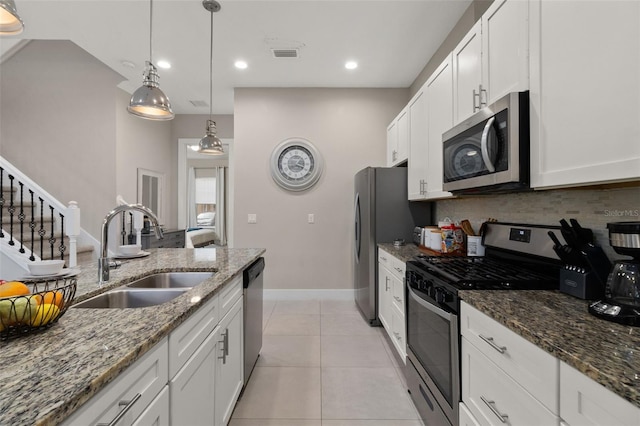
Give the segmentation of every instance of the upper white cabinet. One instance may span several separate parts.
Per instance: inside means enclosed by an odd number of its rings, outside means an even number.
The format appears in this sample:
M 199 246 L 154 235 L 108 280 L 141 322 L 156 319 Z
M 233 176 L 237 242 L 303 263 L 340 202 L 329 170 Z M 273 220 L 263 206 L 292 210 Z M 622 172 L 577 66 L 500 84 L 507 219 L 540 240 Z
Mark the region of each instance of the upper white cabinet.
M 407 161 L 408 154 L 409 132 L 409 124 L 408 107 L 405 107 L 392 122 L 387 128 L 387 166 L 391 167 Z
M 489 8 L 461 41 L 452 53 L 454 80 L 454 123 L 459 123 L 481 108 L 491 103 L 510 92 L 527 90 L 529 86 L 528 2 L 516 0 L 495 0 Z
M 409 103 L 409 142 L 408 165 L 407 175 L 408 177 L 408 200 L 420 200 L 426 198 L 426 186 L 429 162 L 428 159 L 428 128 L 427 105 L 426 85 L 424 85 L 416 94 Z
M 457 123 L 467 118 L 479 109 L 481 100 L 482 68 L 481 64 L 482 50 L 481 30 L 482 26 L 481 21 L 478 21 L 456 47 L 452 52 L 454 79 L 453 93 L 454 95 L 454 120 Z
M 425 199 L 438 199 L 452 197 L 451 193 L 443 190 L 443 147 L 442 134 L 450 129 L 453 125 L 453 70 L 450 54 L 426 82 L 427 106 L 428 136 L 428 159 L 427 178 L 425 188 Z
M 640 1 L 551 2 L 530 1 L 531 75 L 531 185 L 535 188 L 547 188 L 635 180 L 640 179 Z

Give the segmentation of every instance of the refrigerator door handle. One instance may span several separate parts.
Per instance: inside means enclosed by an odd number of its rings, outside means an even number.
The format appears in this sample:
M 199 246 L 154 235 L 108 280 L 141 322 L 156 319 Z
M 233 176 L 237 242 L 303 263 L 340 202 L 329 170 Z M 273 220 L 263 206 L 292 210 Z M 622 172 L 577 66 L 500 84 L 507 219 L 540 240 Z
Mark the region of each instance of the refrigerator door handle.
M 360 198 L 359 193 L 356 193 L 355 200 L 355 247 L 354 245 L 356 263 L 359 263 L 360 258 L 361 246 L 361 231 L 362 233 L 361 224 L 361 217 L 360 202 Z

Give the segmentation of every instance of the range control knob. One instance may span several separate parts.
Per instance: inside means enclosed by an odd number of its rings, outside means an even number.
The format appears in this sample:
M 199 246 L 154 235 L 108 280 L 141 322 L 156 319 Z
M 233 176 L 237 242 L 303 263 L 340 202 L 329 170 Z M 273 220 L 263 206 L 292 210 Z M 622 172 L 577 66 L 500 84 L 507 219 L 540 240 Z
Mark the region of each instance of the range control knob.
M 451 302 L 453 299 L 453 295 L 444 289 L 439 287 L 435 289 L 435 298 L 438 303 L 444 303 Z

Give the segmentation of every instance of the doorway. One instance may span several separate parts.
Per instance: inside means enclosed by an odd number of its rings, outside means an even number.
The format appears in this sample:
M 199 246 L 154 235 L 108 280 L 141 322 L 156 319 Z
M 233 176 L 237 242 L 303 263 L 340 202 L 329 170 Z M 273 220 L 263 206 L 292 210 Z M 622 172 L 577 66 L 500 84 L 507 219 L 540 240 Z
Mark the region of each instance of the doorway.
M 233 213 L 233 174 L 229 172 L 233 166 L 233 139 L 221 139 L 225 154 L 220 156 L 203 155 L 198 153 L 192 148 L 198 145 L 199 139 L 193 138 L 180 138 L 178 142 L 178 180 L 177 184 L 178 204 L 178 229 L 188 229 L 194 227 L 212 228 L 224 223 L 226 246 L 233 247 L 233 225 L 232 221 Z M 200 188 L 215 184 L 216 198 L 219 191 L 224 191 L 224 197 L 222 207 L 224 211 L 216 211 L 221 207 L 212 202 L 211 195 L 199 195 L 204 199 L 196 200 L 195 185 L 196 173 L 199 177 Z M 218 174 L 224 166 L 226 172 L 221 186 Z

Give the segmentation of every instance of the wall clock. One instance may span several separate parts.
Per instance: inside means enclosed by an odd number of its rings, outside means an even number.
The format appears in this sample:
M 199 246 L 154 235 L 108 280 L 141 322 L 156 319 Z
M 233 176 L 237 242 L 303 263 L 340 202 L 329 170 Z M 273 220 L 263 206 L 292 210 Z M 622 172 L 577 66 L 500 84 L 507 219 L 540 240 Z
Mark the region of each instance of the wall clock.
M 284 189 L 292 191 L 302 191 L 310 188 L 318 181 L 321 175 L 323 165 L 321 155 L 314 145 L 305 139 L 297 138 L 292 138 L 282 141 L 272 152 L 270 164 L 271 174 L 275 182 Z

